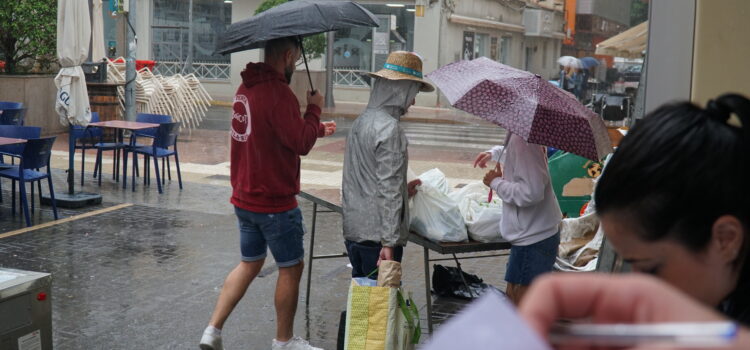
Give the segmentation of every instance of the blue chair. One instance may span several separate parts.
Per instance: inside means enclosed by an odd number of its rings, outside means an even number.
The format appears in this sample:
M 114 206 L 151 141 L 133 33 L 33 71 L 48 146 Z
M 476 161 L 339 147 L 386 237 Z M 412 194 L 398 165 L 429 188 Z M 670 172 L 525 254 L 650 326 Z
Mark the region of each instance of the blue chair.
M 172 117 L 168 115 L 140 113 L 136 117 L 137 122 L 151 123 L 160 124 L 173 122 Z M 140 137 L 154 139 L 157 132 L 157 128 L 153 128 L 149 129 L 146 129 L 134 131 L 131 135 L 130 148 L 139 148 L 149 145 L 138 143 L 137 137 Z M 137 158 L 134 154 L 135 175 L 138 176 L 139 170 L 137 163 Z M 170 159 L 166 158 L 167 163 L 166 167 L 169 178 L 171 181 L 171 176 L 169 160 Z M 163 159 L 162 166 L 162 177 L 164 177 L 165 164 Z M 146 167 L 148 164 L 148 158 L 145 161 Z
M 99 138 L 99 142 L 95 143 L 93 148 L 97 149 L 97 154 L 93 176 L 98 179 L 98 184 L 100 187 L 102 178 L 101 174 L 102 166 L 102 155 L 104 151 L 113 151 L 113 179 L 118 179 L 119 173 L 119 156 L 120 152 L 128 147 L 128 144 L 117 141 L 117 133 L 114 133 L 114 139 L 109 142 L 111 140 L 104 140 L 105 135 L 101 128 L 96 128 L 100 131 L 94 131 Z M 92 113 L 92 122 L 94 122 L 94 116 Z M 99 117 L 97 113 L 97 122 Z
M 32 139 L 41 137 L 41 127 L 25 126 L 4 125 L 0 125 L 0 137 L 4 137 L 24 139 Z M 15 145 L 10 145 L 0 146 L 0 152 L 10 155 L 20 156 L 24 149 L 24 144 L 17 144 Z M 2 158 L 0 158 L 0 162 L 2 162 Z
M 26 109 L 23 105 L 23 103 L 15 102 L 0 102 L 0 125 L 13 125 L 20 126 L 24 125 L 24 120 Z
M 74 149 L 76 150 L 81 149 L 81 186 L 84 186 L 85 154 L 86 150 L 91 149 L 95 149 L 96 141 L 97 138 L 101 139 L 103 135 L 101 128 L 95 127 L 86 127 L 69 125 L 69 136 L 74 140 L 75 144 Z M 100 120 L 98 112 L 92 112 L 90 122 L 92 123 L 101 121 Z
M 13 193 L 12 210 L 15 215 L 15 182 L 19 181 L 19 189 L 21 196 L 21 202 L 27 226 L 31 226 L 31 222 L 26 193 L 26 182 L 31 182 L 31 189 L 32 213 L 34 210 L 34 182 L 39 182 L 39 194 L 41 202 L 41 180 L 47 179 L 55 221 L 58 217 L 51 175 L 50 159 L 52 147 L 55 141 L 55 137 L 44 138 L 30 139 L 25 143 L 19 166 L 13 166 L 12 168 L 0 171 L 0 177 L 8 178 L 13 181 Z M 47 166 L 47 173 L 36 170 Z
M 41 137 L 41 127 L 22 126 L 0 125 L 0 137 L 4 137 L 24 139 L 33 139 Z M 25 144 L 16 144 L 14 145 L 8 145 L 0 146 L 0 164 L 6 164 L 4 156 L 10 156 L 10 161 L 11 165 L 15 165 L 15 158 L 20 157 L 24 150 Z M 0 184 L 0 202 L 2 202 L 2 187 Z
M 141 154 L 145 156 L 147 160 L 153 157 L 158 189 L 159 193 L 163 193 L 162 188 L 162 183 L 160 178 L 158 160 L 160 158 L 166 158 L 170 156 L 174 156 L 178 174 L 179 188 L 182 189 L 181 173 L 179 164 L 179 160 L 177 148 L 177 143 L 179 123 L 164 123 L 158 127 L 153 144 L 149 146 L 138 147 L 126 152 L 125 157 L 125 166 L 127 169 L 127 152 L 133 152 L 135 158 L 137 154 Z M 135 191 L 135 170 L 136 166 L 134 161 L 132 183 L 132 190 Z M 145 185 L 150 175 L 147 167 L 144 176 L 144 183 Z

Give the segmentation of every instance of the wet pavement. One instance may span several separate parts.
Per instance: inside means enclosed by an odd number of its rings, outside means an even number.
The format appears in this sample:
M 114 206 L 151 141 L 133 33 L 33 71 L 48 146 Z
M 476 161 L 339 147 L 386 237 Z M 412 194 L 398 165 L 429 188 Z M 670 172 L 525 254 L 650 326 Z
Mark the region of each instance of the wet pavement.
M 11 216 L 9 182 L 4 181 L 4 202 L 0 204 L 0 266 L 53 273 L 53 336 L 56 349 L 194 349 L 213 309 L 225 276 L 239 261 L 237 221 L 228 200 L 230 195 L 227 145 L 228 109 L 213 108 L 202 128 L 180 136 L 184 189 L 180 191 L 174 174 L 161 195 L 157 192 L 155 180 L 150 187 L 145 187 L 139 178 L 135 193 L 111 179 L 111 159 L 105 158 L 103 185 L 98 188 L 91 174 L 94 156 L 87 156 L 84 191 L 102 193 L 103 205 L 76 210 L 60 209 L 61 221 L 53 222 L 50 207 L 38 208 L 34 215 L 34 224 L 50 225 L 25 230 L 21 215 Z M 408 123 L 411 165 L 417 174 L 436 166 L 444 171 L 453 185 L 479 180 L 484 171 L 470 168 L 470 164 L 477 152 L 502 141 L 502 131 L 485 126 Z M 350 272 L 346 258 L 315 260 L 312 272 L 312 292 L 309 311 L 305 309 L 304 290 L 307 272 L 303 276 L 301 297 L 295 325 L 295 333 L 309 338 L 314 345 L 335 349 L 340 311 L 345 308 Z M 223 335 L 227 349 L 268 349 L 275 330 L 273 298 L 277 270 L 270 258 L 260 277 L 253 283 L 225 326 Z M 336 188 L 341 177 L 343 142 L 350 121 L 339 119 L 339 132 L 335 137 L 321 140 L 311 154 L 303 160 L 303 188 Z M 421 309 L 422 325 L 426 333 L 426 320 L 422 248 L 410 243 L 405 250 L 404 271 L 404 288 L 411 291 Z M 319 214 L 315 250 L 316 254 L 335 254 L 343 252 L 340 215 Z M 504 290 L 505 256 L 461 261 L 463 269 Z M 53 160 L 55 185 L 58 191 L 65 188 L 66 147 L 61 134 Z M 433 315 L 437 320 L 447 318 L 465 303 L 457 300 L 437 299 Z M 310 233 L 312 203 L 300 200 L 307 228 Z M 76 158 L 76 170 L 80 171 L 80 158 Z M 453 261 L 441 261 L 446 265 L 454 265 Z

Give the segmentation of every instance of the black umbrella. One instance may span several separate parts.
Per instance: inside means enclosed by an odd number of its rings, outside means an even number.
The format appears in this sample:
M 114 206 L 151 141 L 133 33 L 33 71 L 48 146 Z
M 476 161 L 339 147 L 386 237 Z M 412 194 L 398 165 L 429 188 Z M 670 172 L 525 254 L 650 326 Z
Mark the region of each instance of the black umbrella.
M 361 26 L 372 27 L 377 27 L 379 24 L 376 16 L 360 5 L 350 1 L 328 0 L 297 0 L 287 2 L 244 20 L 231 24 L 225 33 L 219 38 L 216 53 L 225 54 L 264 47 L 266 41 L 284 37 L 299 37 L 348 28 Z M 307 65 L 307 60 L 302 46 L 302 54 L 308 74 L 308 78 L 312 89 L 312 82 Z

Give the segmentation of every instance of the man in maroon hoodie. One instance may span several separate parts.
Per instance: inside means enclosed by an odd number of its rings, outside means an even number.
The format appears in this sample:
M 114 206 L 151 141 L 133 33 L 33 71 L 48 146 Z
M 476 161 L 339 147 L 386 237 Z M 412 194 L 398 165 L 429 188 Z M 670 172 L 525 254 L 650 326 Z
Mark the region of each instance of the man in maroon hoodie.
M 300 279 L 303 271 L 303 221 L 296 197 L 300 190 L 300 155 L 308 154 L 318 138 L 332 134 L 335 130 L 335 123 L 321 123 L 319 119 L 324 98 L 317 92 L 308 92 L 306 113 L 301 117 L 299 102 L 288 85 L 301 55 L 297 39 L 283 38 L 270 41 L 265 46 L 265 63 L 249 63 L 241 74 L 243 81 L 234 99 L 231 133 L 231 181 L 233 192 L 231 200 L 239 220 L 242 260 L 226 279 L 209 325 L 204 332 L 199 346 L 203 349 L 222 350 L 221 328 L 231 312 L 262 267 L 269 247 L 279 269 L 275 295 L 275 304 L 277 319 L 277 332 L 271 349 L 316 349 L 303 339 L 293 335 L 293 325 L 298 299 Z

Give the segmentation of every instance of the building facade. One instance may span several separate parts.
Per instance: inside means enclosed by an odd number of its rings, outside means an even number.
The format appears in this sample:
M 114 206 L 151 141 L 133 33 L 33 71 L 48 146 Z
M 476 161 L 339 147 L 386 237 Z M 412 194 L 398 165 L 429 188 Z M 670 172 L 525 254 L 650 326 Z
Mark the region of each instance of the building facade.
M 594 56 L 595 49 L 597 44 L 628 29 L 629 27 L 632 1 L 628 0 L 568 0 L 576 2 L 576 9 L 575 32 L 572 45 L 566 45 L 563 47 L 562 54 L 577 57 Z
M 365 0 L 358 2 L 377 16 L 380 26 L 376 28 L 355 28 L 335 32 L 333 53 L 334 93 L 336 101 L 366 102 L 369 97 L 369 81 L 365 73 L 380 69 L 391 51 L 405 50 L 417 52 L 423 57 L 425 74 L 439 67 L 459 60 L 484 57 L 538 74 L 547 79 L 553 79 L 558 73 L 557 59 L 562 49 L 563 29 L 563 0 Z M 136 59 L 157 61 L 156 73 L 167 74 L 192 72 L 198 76 L 215 99 L 230 101 L 237 87 L 241 82 L 240 73 L 247 62 L 262 60 L 262 50 L 247 51 L 226 56 L 212 54 L 216 43 L 228 24 L 250 17 L 263 0 L 137 0 L 137 15 L 130 18 L 138 36 Z M 105 0 L 105 40 L 113 57 L 124 56 L 126 24 L 107 15 L 109 0 Z M 325 56 L 310 62 L 310 68 L 316 88 L 324 89 Z M 430 94 L 420 94 L 416 104 L 424 106 L 446 106 L 436 91 Z M 424 16 L 417 17 L 415 10 L 417 3 L 425 5 Z M 304 90 L 304 84 L 299 80 L 299 88 Z

